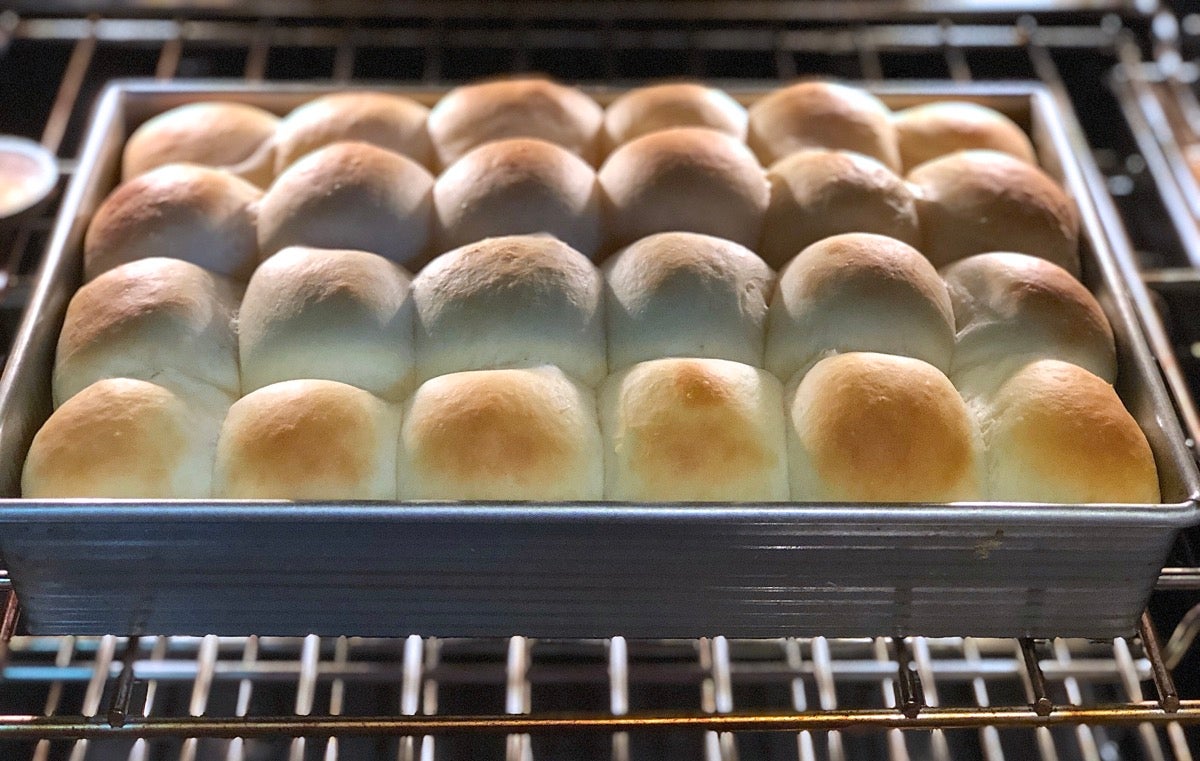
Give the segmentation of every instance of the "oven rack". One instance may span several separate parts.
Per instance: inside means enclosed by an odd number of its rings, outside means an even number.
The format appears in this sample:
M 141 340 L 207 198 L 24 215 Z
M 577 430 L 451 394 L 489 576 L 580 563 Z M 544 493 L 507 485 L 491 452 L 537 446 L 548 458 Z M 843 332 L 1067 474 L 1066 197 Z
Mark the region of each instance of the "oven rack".
M 7 644 L 0 682 L 0 757 L 47 759 L 283 759 L 503 757 L 515 761 L 537 758 L 892 758 L 1191 759 L 1199 742 L 1198 648 L 1188 648 L 1200 620 L 1183 616 L 1200 586 L 1196 541 L 1183 540 L 1163 574 L 1150 612 L 1175 633 L 1160 653 L 1149 613 L 1137 638 L 1100 642 L 898 638 L 743 641 L 719 638 L 671 642 L 486 640 L 225 637 L 57 638 L 16 637 L 16 601 L 9 591 L 0 639 Z M 1168 217 L 1104 82 L 1113 63 L 1153 53 L 1146 26 L 1127 3 L 1109 3 L 1082 24 L 1025 15 L 1015 24 L 941 18 L 886 24 L 764 13 L 733 24 L 697 12 L 642 19 L 628 2 L 604 21 L 596 3 L 565 3 L 574 13 L 471 15 L 480 3 L 454 3 L 435 19 L 412 12 L 383 19 L 153 17 L 148 3 L 127 3 L 139 16 L 50 17 L 0 12 L 0 101 L 22 105 L 0 113 L 0 131 L 32 136 L 58 155 L 64 178 L 69 177 L 92 100 L 107 79 L 118 76 L 356 81 L 399 80 L 441 85 L 509 71 L 540 71 L 574 82 L 627 82 L 659 76 L 689 76 L 713 80 L 786 79 L 809 73 L 869 81 L 887 78 L 1038 79 L 1073 102 L 1148 277 L 1187 264 L 1178 241 L 1163 236 Z M 22 227 L 0 257 L 0 344 L 8 344 L 53 219 L 54 204 Z

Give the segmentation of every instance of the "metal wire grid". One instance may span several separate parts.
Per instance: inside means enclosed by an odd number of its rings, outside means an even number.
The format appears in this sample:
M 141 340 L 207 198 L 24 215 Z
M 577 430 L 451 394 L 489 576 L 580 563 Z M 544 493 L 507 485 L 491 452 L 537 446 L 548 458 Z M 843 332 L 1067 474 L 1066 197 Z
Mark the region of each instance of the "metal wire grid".
M 328 638 L 207 638 L 14 638 L 0 688 L 0 713 L 55 716 L 39 727 L 14 715 L 0 720 L 0 757 L 46 759 L 287 759 L 586 758 L 989 759 L 1192 759 L 1187 737 L 1176 719 L 1193 720 L 1194 700 L 1172 716 L 1163 711 L 1178 701 L 1160 658 L 1148 657 L 1140 642 L 933 640 L 924 639 L 628 642 L 621 638 L 586 642 Z M 780 78 L 813 73 L 867 80 L 890 78 L 1038 78 L 1086 103 L 1097 72 L 1112 64 L 1127 32 L 1116 15 L 1094 26 L 1040 27 L 1029 18 L 1014 26 L 940 24 L 803 30 L 780 23 L 646 27 L 599 21 L 404 22 L 386 24 L 86 18 L 27 19 L 1 13 L 0 97 L 22 105 L 0 117 L 4 131 L 30 134 L 56 153 L 67 178 L 92 97 L 111 76 L 415 80 L 436 85 L 504 72 L 538 70 L 567 79 L 615 81 L 667 76 Z M 52 221 L 52 207 L 17 231 L 0 262 L 2 329 L 11 329 Z M 1195 589 L 1194 568 L 1167 572 L 1161 586 Z M 1073 717 L 1072 705 L 1090 711 L 1095 727 L 1054 724 Z M 1112 175 L 1126 171 L 1118 149 L 1098 156 Z M 648 731 L 630 717 L 658 716 L 662 723 Z M 556 718 L 572 722 L 575 732 L 552 732 Z M 314 736 L 280 740 L 266 736 L 311 731 Z M 841 731 L 839 721 L 878 731 Z M 417 729 L 431 733 L 421 738 L 396 736 Z M 219 739 L 237 727 L 243 739 Z

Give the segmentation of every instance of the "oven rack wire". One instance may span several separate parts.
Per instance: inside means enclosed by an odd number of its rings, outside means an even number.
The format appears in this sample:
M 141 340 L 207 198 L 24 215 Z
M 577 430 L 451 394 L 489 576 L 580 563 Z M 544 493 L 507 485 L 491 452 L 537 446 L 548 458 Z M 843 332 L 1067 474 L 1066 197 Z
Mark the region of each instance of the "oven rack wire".
M 503 757 L 512 761 L 563 757 L 624 759 L 658 757 L 845 759 L 873 756 L 892 758 L 1191 759 L 1199 742 L 1200 700 L 1174 686 L 1193 682 L 1200 609 L 1166 617 L 1173 634 L 1160 649 L 1149 612 L 1137 637 L 1106 642 L 903 638 L 740 641 L 716 637 L 687 641 L 488 641 L 432 639 L 153 637 L 17 637 L 18 607 L 6 581 L 0 636 L 0 757 L 47 759 L 285 759 Z M 1147 281 L 1187 263 L 1178 241 L 1161 237 L 1167 218 L 1128 134 L 1121 133 L 1103 74 L 1114 63 L 1164 54 L 1125 3 L 1109 3 L 1084 25 L 1024 15 L 1015 24 L 936 19 L 887 24 L 763 16 L 737 23 L 700 16 L 659 19 L 573 15 L 395 17 L 384 20 L 90 15 L 53 17 L 0 12 L 0 97 L 21 107 L 0 116 L 0 131 L 25 133 L 57 154 L 64 179 L 69 177 L 92 98 L 109 77 L 131 76 L 354 81 L 402 80 L 441 85 L 511 71 L 539 71 L 573 81 L 633 81 L 658 76 L 776 79 L 815 74 L 871 81 L 888 78 L 1039 79 L 1075 104 L 1116 203 L 1129 226 Z M 0 256 L 0 344 L 10 339 L 53 219 L 53 204 L 20 227 Z M 1195 546 L 1184 540 L 1160 578 L 1157 595 L 1194 601 L 1200 578 Z

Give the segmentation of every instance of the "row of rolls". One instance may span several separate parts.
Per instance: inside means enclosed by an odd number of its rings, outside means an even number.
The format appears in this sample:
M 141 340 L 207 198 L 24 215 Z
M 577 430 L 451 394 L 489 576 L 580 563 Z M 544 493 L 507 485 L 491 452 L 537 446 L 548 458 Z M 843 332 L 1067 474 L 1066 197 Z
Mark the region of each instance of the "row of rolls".
M 777 274 L 758 256 L 735 242 L 693 232 L 650 234 L 619 251 L 599 268 L 580 252 L 548 235 L 482 239 L 439 256 L 413 277 L 392 261 L 368 252 L 289 247 L 266 260 L 245 285 L 177 259 L 147 258 L 108 270 L 79 290 L 69 305 L 53 371 L 55 411 L 35 438 L 23 470 L 25 497 L 617 500 L 644 501 L 907 501 L 1158 502 L 1155 463 L 1144 435 L 1111 387 L 1117 372 L 1112 330 L 1094 297 L 1066 270 L 1042 258 L 1009 252 L 974 255 L 941 269 L 904 241 L 868 233 L 832 235 L 805 248 Z
M 1036 254 L 1078 273 L 1079 214 L 1067 193 L 1038 166 L 1033 146 L 1019 126 L 997 111 L 967 102 L 933 102 L 895 113 L 866 91 L 829 82 L 804 82 L 778 89 L 745 108 L 721 91 L 692 83 L 636 88 L 604 108 L 578 90 L 542 79 L 500 81 L 462 87 L 449 93 L 431 110 L 402 95 L 373 92 L 336 93 L 308 102 L 281 119 L 249 105 L 221 102 L 193 103 L 159 115 L 137 128 L 124 147 L 122 183 L 101 205 L 87 231 L 84 256 L 88 278 L 126 262 L 163 252 L 244 281 L 262 260 L 291 245 L 369 250 L 415 270 L 440 253 L 489 237 L 546 231 L 596 262 L 648 234 L 683 230 L 725 238 L 750 248 L 776 269 L 813 242 L 843 232 L 870 232 L 896 238 L 919 248 L 939 267 L 973 254 L 999 250 Z

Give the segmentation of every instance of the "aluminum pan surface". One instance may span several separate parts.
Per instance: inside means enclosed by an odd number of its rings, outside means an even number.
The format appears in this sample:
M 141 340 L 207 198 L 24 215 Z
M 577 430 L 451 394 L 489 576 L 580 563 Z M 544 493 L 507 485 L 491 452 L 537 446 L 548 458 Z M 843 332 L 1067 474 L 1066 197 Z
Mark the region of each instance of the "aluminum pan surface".
M 707 632 L 772 637 L 781 633 L 1066 634 L 1102 636 L 1131 631 L 1177 527 L 1196 522 L 1197 476 L 1125 291 L 1131 287 L 1109 248 L 1078 159 L 1090 161 L 1080 135 L 1048 91 L 1036 84 L 899 83 L 869 88 L 897 107 L 941 97 L 970 97 L 1029 121 L 1044 162 L 1078 198 L 1085 227 L 1085 273 L 1119 335 L 1122 373 L 1117 386 L 1152 440 L 1169 505 L 1042 507 L 999 503 L 951 505 L 809 505 L 426 504 L 146 503 L 6 501 L 0 515 L 0 540 L 32 628 L 49 632 L 374 633 L 689 636 Z M 101 101 L 9 367 L 0 383 L 0 445 L 7 493 L 13 494 L 28 440 L 48 413 L 49 364 L 66 300 L 80 281 L 79 243 L 91 211 L 112 185 L 117 152 L 130 127 L 158 111 L 204 97 L 235 98 L 282 111 L 335 87 L 125 82 L 112 85 Z M 443 90 L 385 87 L 431 103 Z M 728 87 L 747 103 L 774 85 Z M 602 102 L 622 91 L 614 87 L 590 90 Z

